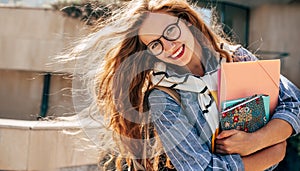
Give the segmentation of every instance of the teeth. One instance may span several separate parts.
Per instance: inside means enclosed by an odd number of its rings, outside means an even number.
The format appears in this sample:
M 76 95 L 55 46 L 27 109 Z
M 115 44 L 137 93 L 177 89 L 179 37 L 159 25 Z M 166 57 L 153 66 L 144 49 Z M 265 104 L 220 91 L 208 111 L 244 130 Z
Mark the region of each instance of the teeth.
M 170 56 L 173 58 L 176 58 L 182 51 L 183 50 L 183 46 L 181 46 L 181 48 L 177 50 L 178 51 L 174 54 Z

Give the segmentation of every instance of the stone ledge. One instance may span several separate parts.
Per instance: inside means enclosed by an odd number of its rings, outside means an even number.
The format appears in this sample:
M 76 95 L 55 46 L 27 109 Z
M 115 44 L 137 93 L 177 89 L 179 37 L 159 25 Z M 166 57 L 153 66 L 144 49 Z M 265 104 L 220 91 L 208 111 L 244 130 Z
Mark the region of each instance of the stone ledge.
M 0 146 L 5 148 L 0 148 L 0 170 L 51 170 L 57 168 L 72 167 L 88 165 L 95 165 L 98 160 L 98 151 L 97 147 L 86 135 L 84 131 L 80 128 L 80 124 L 75 120 L 71 121 L 25 121 L 6 119 L 0 119 Z

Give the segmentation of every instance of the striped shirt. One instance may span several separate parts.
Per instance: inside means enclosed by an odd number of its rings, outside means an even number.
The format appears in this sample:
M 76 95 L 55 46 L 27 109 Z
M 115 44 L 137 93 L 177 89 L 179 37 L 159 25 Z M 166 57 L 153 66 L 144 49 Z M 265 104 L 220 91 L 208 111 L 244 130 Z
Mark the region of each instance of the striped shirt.
M 152 116 L 152 120 L 163 145 L 166 153 L 177 170 L 187 171 L 188 170 L 195 170 L 199 171 L 204 170 L 231 170 L 233 171 L 244 170 L 243 162 L 239 154 L 227 155 L 215 154 L 211 153 L 211 133 L 209 126 L 204 117 L 200 107 L 197 101 L 197 93 L 181 90 L 177 90 L 181 98 L 181 106 L 169 95 L 162 91 L 154 89 L 149 96 L 149 103 Z M 281 76 L 280 85 L 279 102 L 272 119 L 281 119 L 290 123 L 294 130 L 294 134 L 298 134 L 300 130 L 300 93 L 299 89 L 283 76 Z M 235 54 L 241 56 L 245 55 L 249 58 L 256 58 L 246 50 L 240 47 Z M 268 169 L 271 170 L 275 167 Z

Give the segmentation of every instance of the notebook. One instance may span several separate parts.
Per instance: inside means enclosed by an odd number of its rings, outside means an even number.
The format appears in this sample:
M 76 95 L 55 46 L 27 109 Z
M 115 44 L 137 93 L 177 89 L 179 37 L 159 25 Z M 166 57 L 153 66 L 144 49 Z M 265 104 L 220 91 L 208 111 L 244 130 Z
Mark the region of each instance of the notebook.
M 220 120 L 221 130 L 225 130 L 236 129 L 241 130 L 247 132 L 253 132 L 259 129 L 265 125 L 268 121 L 269 119 L 270 97 L 267 95 L 260 94 L 262 95 L 255 95 L 245 98 L 241 98 L 239 99 L 226 101 L 222 103 L 222 106 L 223 110 L 220 115 Z
M 251 96 L 255 94 L 264 94 L 270 96 L 270 107 L 269 111 L 270 115 L 274 112 L 278 102 L 279 91 L 280 69 L 280 60 L 260 60 L 256 61 L 241 62 L 227 63 L 222 63 L 219 70 L 218 81 L 219 82 L 218 87 L 219 110 L 222 111 L 222 103 L 229 100 L 233 100 L 247 97 Z

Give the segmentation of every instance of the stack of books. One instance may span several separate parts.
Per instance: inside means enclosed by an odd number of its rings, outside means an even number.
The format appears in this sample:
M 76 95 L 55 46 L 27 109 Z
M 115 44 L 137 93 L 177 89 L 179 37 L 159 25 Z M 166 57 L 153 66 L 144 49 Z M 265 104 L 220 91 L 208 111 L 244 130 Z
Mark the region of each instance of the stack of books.
M 259 60 L 257 61 L 229 63 L 222 63 L 219 72 L 219 82 L 218 93 L 221 129 L 221 130 L 236 129 L 248 132 L 253 132 L 265 125 L 276 108 L 278 102 L 280 73 L 280 60 Z

